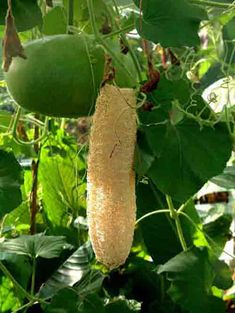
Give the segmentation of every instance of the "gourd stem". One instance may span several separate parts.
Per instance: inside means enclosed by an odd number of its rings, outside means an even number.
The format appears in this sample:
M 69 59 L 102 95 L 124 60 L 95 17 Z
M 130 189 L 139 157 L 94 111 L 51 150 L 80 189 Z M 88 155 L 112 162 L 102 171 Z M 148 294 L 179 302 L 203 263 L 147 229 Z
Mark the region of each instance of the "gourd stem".
M 176 227 L 178 236 L 182 247 L 185 252 L 187 250 L 187 246 L 183 233 L 182 227 L 180 221 L 179 216 L 176 209 L 174 207 L 171 197 L 167 195 L 166 198 L 167 203 L 169 208 L 171 217 L 175 220 Z
M 139 80 L 141 83 L 142 79 L 141 68 L 139 62 L 139 61 L 136 55 L 128 41 L 125 35 L 126 34 L 120 33 L 120 36 L 123 42 L 127 47 L 128 48 L 134 64 L 138 74 Z M 120 16 L 120 13 L 117 5 L 116 0 L 113 0 L 114 7 L 118 16 Z M 119 28 L 119 26 L 115 19 L 115 23 L 118 28 Z
M 105 49 L 109 54 L 115 61 L 128 75 L 131 79 L 133 78 L 132 75 L 124 65 L 119 59 L 102 37 L 99 33 L 99 31 L 98 31 L 95 19 L 93 3 L 93 0 L 87 0 L 87 4 L 89 12 L 90 17 L 91 25 L 94 35 L 96 39 Z

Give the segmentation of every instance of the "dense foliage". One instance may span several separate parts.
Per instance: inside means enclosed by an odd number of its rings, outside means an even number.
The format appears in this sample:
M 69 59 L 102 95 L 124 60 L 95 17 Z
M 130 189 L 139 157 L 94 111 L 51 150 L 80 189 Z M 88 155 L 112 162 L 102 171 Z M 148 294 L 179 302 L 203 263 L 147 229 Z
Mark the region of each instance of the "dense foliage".
M 235 35 L 235 5 L 232 0 L 217 1 L 197 0 L 19 0 L 0 0 L 0 37 L 4 39 L 4 45 L 0 47 L 0 56 L 8 73 L 0 69 L 0 312 L 91 313 L 139 312 L 150 313 L 217 313 L 232 312 L 234 295 L 231 290 L 233 265 L 220 260 L 225 244 L 231 237 L 232 210 L 227 198 L 207 209 L 197 206 L 198 191 L 210 181 L 221 187 L 226 197 L 235 187 L 235 175 L 233 150 L 235 137 L 234 103 Z M 132 250 L 125 264 L 111 271 L 97 261 L 89 240 L 86 213 L 86 188 L 87 158 L 89 149 L 88 136 L 92 120 L 90 116 L 77 119 L 66 118 L 92 113 L 90 109 L 84 108 L 84 103 L 94 104 L 103 71 L 105 83 L 135 90 L 137 98 L 137 120 L 138 128 L 134 167 L 136 175 L 137 220 Z M 10 24 L 6 16 L 10 1 L 20 42 L 27 48 L 52 36 L 81 36 L 86 39 L 81 50 L 65 44 L 42 50 L 31 59 L 31 66 L 15 75 L 16 64 L 25 64 L 23 59 L 9 54 L 9 32 L 5 31 Z M 105 67 L 96 60 L 97 52 L 91 57 L 90 51 L 96 48 L 98 53 L 105 54 Z M 21 105 L 27 101 L 24 109 L 18 106 L 8 92 L 7 85 L 12 76 L 15 82 L 8 89 Z M 72 82 L 79 81 L 74 98 Z M 222 78 L 215 88 L 207 88 Z M 82 114 L 73 111 L 82 108 Z M 14 43 L 19 44 L 15 33 Z M 84 65 L 91 72 L 83 71 Z M 228 258 L 234 259 L 232 252 Z

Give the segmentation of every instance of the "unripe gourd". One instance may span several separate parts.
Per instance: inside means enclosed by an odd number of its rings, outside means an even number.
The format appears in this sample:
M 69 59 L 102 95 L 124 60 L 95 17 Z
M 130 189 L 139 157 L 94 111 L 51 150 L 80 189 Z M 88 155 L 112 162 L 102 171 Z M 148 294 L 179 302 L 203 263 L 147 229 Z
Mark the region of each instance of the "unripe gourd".
M 94 111 L 95 103 L 103 78 L 104 72 L 105 54 L 103 49 L 96 42 L 92 36 L 85 34 L 77 35 L 58 35 L 46 37 L 32 41 L 24 45 L 24 53 L 27 59 L 23 59 L 19 57 L 14 58 L 9 70 L 5 75 L 7 86 L 11 95 L 18 104 L 29 111 L 36 112 L 46 115 L 57 117 L 78 117 L 91 115 Z
M 93 124 L 91 130 L 88 163 L 87 190 L 87 212 L 90 238 L 96 255 L 96 259 L 111 269 L 115 268 L 124 263 L 130 251 L 133 239 L 136 214 L 135 183 L 135 178 L 133 167 L 134 150 L 136 138 L 136 106 L 135 93 L 133 89 L 123 89 L 110 85 L 106 85 L 102 88 L 96 103 L 96 109 L 93 119 Z

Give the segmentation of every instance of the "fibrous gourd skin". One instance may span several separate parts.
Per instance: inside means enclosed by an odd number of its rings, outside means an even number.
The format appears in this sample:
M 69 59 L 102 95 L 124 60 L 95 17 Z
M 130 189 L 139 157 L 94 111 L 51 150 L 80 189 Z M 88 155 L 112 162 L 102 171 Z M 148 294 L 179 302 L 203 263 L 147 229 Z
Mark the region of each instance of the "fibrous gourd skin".
M 124 263 L 130 251 L 133 239 L 136 214 L 135 183 L 135 175 L 133 169 L 134 150 L 136 138 L 136 104 L 135 93 L 133 89 L 120 89 L 111 85 L 105 85 L 102 89 L 96 103 L 96 109 L 93 119 L 93 124 L 91 130 L 88 162 L 87 209 L 89 232 L 90 237 L 97 260 L 104 264 L 110 269 L 116 268 Z

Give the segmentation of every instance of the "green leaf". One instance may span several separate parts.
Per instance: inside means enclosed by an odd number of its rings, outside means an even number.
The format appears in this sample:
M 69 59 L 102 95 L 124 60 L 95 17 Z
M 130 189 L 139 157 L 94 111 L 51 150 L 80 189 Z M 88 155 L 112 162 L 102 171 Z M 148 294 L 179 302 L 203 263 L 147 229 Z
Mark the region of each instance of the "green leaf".
M 164 47 L 196 46 L 199 44 L 198 29 L 201 21 L 207 19 L 207 15 L 204 10 L 197 6 L 189 3 L 189 1 L 183 0 L 168 0 L 164 1 L 158 0 L 135 0 L 134 2 L 139 6 L 142 13 L 139 18 L 136 25 L 139 33 L 142 37 L 155 43 L 159 43 Z
M 234 48 L 234 44 L 233 40 L 235 39 L 234 31 L 235 33 L 235 18 L 232 18 L 223 28 L 223 37 L 225 49 L 224 54 L 224 58 L 225 62 L 228 62 L 229 64 L 234 63 L 235 59 Z
M 10 122 L 12 118 L 12 114 L 9 112 L 1 110 L 1 106 L 0 109 L 0 132 L 6 132 L 7 128 L 8 129 Z
M 180 242 L 178 238 L 176 228 L 174 222 L 170 217 L 169 214 L 163 213 L 153 215 L 141 221 L 140 224 L 145 244 L 148 250 L 148 252 L 151 256 L 156 264 L 162 264 L 179 253 L 182 249 Z M 163 194 L 160 193 L 151 182 L 149 184 L 145 183 L 139 183 L 136 188 L 138 215 L 138 218 L 150 212 L 162 209 L 166 209 L 167 205 Z M 194 244 L 207 245 L 204 236 L 195 229 L 184 217 L 180 217 L 184 235 L 188 246 L 192 246 Z M 187 213 L 197 226 L 200 227 L 200 221 L 196 209 L 191 201 L 185 208 L 185 213 Z
M 113 300 L 105 306 L 105 312 L 108 313 L 118 313 L 122 312 L 123 313 L 140 312 L 140 304 L 136 301 L 132 301 L 124 299 L 115 299 Z
M 223 214 L 213 221 L 203 225 L 203 230 L 207 236 L 209 236 L 210 240 L 208 239 L 211 246 L 212 246 L 214 253 L 218 256 L 221 254 L 227 241 L 230 239 L 231 235 L 230 228 L 232 221 L 232 215 L 228 214 Z
M 37 0 L 12 0 L 12 4 L 13 14 L 15 18 L 16 27 L 19 32 L 25 31 L 33 28 L 34 27 L 42 24 L 42 14 L 40 9 L 37 3 Z M 1 0 L 0 9 L 0 24 L 3 25 L 5 24 L 5 18 L 7 10 L 7 0 Z
M 211 289 L 213 278 L 213 268 L 208 256 L 208 252 L 206 248 L 201 249 L 193 247 L 193 249 L 180 253 L 165 264 L 159 267 L 158 274 L 167 273 L 167 279 L 172 283 L 168 291 L 168 292 L 172 299 L 172 300 L 181 305 L 182 308 L 192 313 L 197 313 L 201 312 L 210 313 L 216 312 L 217 313 L 225 313 L 225 303 L 220 299 L 212 296 Z
M 22 199 L 21 191 L 20 186 L 23 182 L 22 170 L 20 165 L 12 152 L 8 152 L 0 149 L 0 219 L 7 213 L 14 209 L 21 203 Z
M 59 290 L 59 291 L 53 299 L 52 298 L 51 304 L 46 306 L 45 311 L 47 313 L 73 313 L 78 312 L 78 296 L 76 292 L 76 291 L 71 288 L 66 288 Z
M 75 284 L 79 283 L 83 284 L 85 279 L 88 278 L 89 282 L 91 282 L 91 278 L 93 274 L 91 271 L 91 267 L 90 263 L 93 258 L 93 253 L 91 245 L 89 241 L 83 245 L 76 250 L 58 269 L 45 283 L 40 289 L 40 293 L 41 297 L 45 297 L 45 298 L 53 296 L 57 291 L 63 288 L 71 286 Z M 83 287 L 81 291 L 84 289 Z
M 14 295 L 14 291 L 12 282 L 7 278 L 3 276 L 4 277 L 0 277 L 0 311 L 1 313 L 5 313 L 12 312 L 19 308 L 21 304 L 20 303 L 19 299 Z
M 138 174 L 140 177 L 145 175 L 147 173 L 151 166 L 154 160 L 154 157 L 150 148 L 146 140 L 146 138 L 144 132 L 138 132 L 137 138 L 137 143 L 135 153 L 135 170 Z
M 91 294 L 81 299 L 75 290 L 71 288 L 64 288 L 59 291 L 53 298 L 50 305 L 47 305 L 45 311 L 47 313 L 76 313 L 74 312 L 83 313 L 105 313 L 102 299 L 97 295 L 95 294 Z
M 83 30 L 84 30 L 90 33 L 92 30 L 90 23 L 90 19 L 89 12 L 86 0 L 77 0 L 75 1 L 74 2 L 74 25 L 78 25 L 82 26 Z M 106 4 L 104 0 L 95 0 L 97 1 L 93 1 L 94 13 L 95 16 L 98 29 L 102 27 L 103 23 L 110 19 L 113 16 L 109 13 L 111 12 L 112 14 L 112 7 L 110 6 L 108 11 Z M 68 0 L 63 0 L 64 7 L 68 9 Z
M 166 214 L 156 214 L 158 215 L 153 215 L 143 220 L 140 224 L 145 244 L 148 250 L 148 252 L 151 256 L 156 264 L 162 264 L 177 254 L 181 251 L 181 246 L 176 234 L 176 230 L 172 221 Z M 151 188 L 149 184 L 139 183 L 136 189 L 137 202 L 138 214 L 138 218 L 150 212 L 160 209 L 166 208 L 166 203 L 164 198 L 162 194 L 156 190 L 154 192 L 154 187 Z
M 65 34 L 67 30 L 67 16 L 66 12 L 64 8 L 59 6 L 56 6 L 50 10 L 44 17 L 43 19 L 43 23 L 42 32 L 47 35 Z
M 213 128 L 205 126 L 202 128 L 195 122 L 186 119 L 178 124 L 174 125 L 169 121 L 166 125 L 148 126 L 145 127 L 145 133 L 149 144 L 155 156 L 155 160 L 149 170 L 148 175 L 162 192 L 169 195 L 177 201 L 184 202 L 193 195 L 211 178 L 217 174 L 221 173 L 226 165 L 231 153 L 231 141 L 226 127 L 223 123 L 219 123 Z
M 46 236 L 41 233 L 34 235 L 29 236 L 27 235 L 23 235 L 17 238 L 13 239 L 7 239 L 2 243 L 0 247 L 2 252 L 12 253 L 20 255 L 25 255 L 31 258 L 36 258 L 40 257 L 49 259 L 59 257 L 62 251 L 65 249 L 71 248 L 71 245 L 68 245 L 65 240 L 65 237 L 59 236 Z
M 32 186 L 32 174 L 31 170 L 25 170 L 24 175 L 24 183 L 21 187 L 22 197 L 22 203 L 15 209 L 6 215 L 2 224 L 3 232 L 3 234 L 9 232 L 13 231 L 14 233 L 19 231 L 20 235 L 20 229 L 26 230 L 24 229 L 29 230 L 30 226 L 30 215 L 29 202 L 28 200 Z
M 75 140 L 70 141 L 70 137 L 63 136 L 63 134 L 58 134 L 55 139 L 50 138 L 42 148 L 39 169 L 39 180 L 42 186 L 42 199 L 47 219 L 54 234 L 60 234 L 67 235 L 76 245 L 77 241 L 77 230 L 72 225 L 75 218 L 80 214 L 85 216 L 86 198 L 85 193 L 86 189 L 86 185 L 84 181 L 85 175 L 85 163 L 78 154 Z
M 234 166 L 229 166 L 224 169 L 223 173 L 211 179 L 212 182 L 217 185 L 223 188 L 228 189 L 234 189 L 235 187 L 235 166 L 233 165 Z
M 134 65 L 133 60 L 130 54 L 128 52 L 126 55 L 122 53 L 121 52 L 120 42 L 114 40 L 108 39 L 106 42 L 113 53 L 119 61 L 120 62 L 121 62 L 123 66 L 118 65 L 114 58 L 112 61 L 112 66 L 114 67 L 115 73 L 115 81 L 117 85 L 121 88 L 132 88 L 136 86 L 137 82 L 137 78 L 138 78 L 136 69 Z
M 216 260 L 214 265 L 215 277 L 213 283 L 213 285 L 217 287 L 218 288 L 225 290 L 229 289 L 232 285 L 233 284 L 232 275 L 232 271 L 229 267 L 225 262 L 220 260 Z
M 13 277 L 20 283 L 22 287 L 27 288 L 29 283 L 29 279 L 30 279 L 32 272 L 32 266 L 29 259 L 24 255 L 15 254 L 10 252 L 6 251 L 5 252 L 1 245 L 0 248 L 0 259 L 4 264 Z
M 85 297 L 84 300 L 79 302 L 78 307 L 78 313 L 95 313 L 93 312 L 100 313 L 105 313 L 105 310 L 103 301 L 101 297 L 96 294 L 90 294 Z

